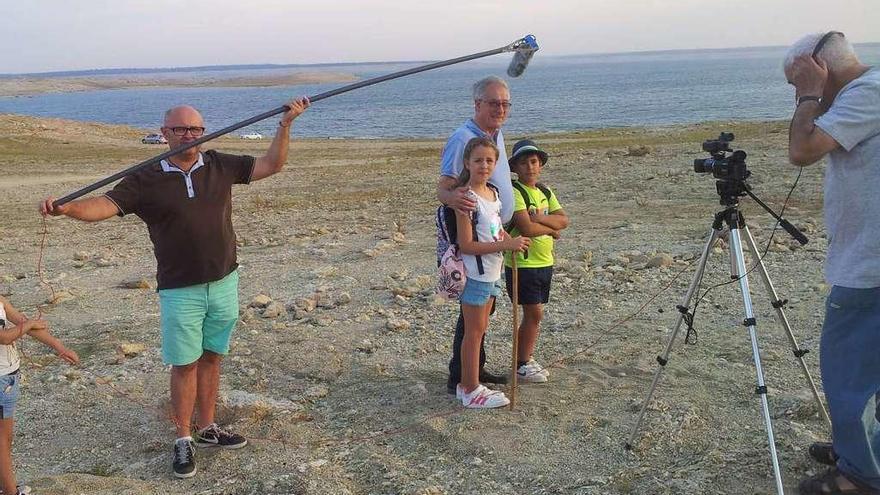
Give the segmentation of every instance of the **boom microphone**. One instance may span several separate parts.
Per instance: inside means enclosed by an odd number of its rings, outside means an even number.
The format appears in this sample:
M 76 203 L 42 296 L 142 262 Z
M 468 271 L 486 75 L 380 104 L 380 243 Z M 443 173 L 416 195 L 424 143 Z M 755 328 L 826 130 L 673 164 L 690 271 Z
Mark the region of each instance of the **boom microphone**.
M 471 60 L 507 52 L 516 51 L 513 61 L 508 69 L 508 73 L 512 78 L 521 75 L 533 54 L 539 48 L 534 35 L 528 35 L 505 46 L 486 51 L 416 67 L 354 83 L 310 97 L 311 103 L 340 94 L 386 81 Z M 265 112 L 201 137 L 177 148 L 170 150 L 89 185 L 54 201 L 53 206 L 58 207 L 97 189 L 127 176 L 145 167 L 158 163 L 162 160 L 241 128 L 287 111 L 290 109 L 286 105 Z
M 539 48 L 535 38 L 533 35 L 528 35 L 521 39 L 517 47 L 513 58 L 507 70 L 507 74 L 511 77 L 519 77 L 523 73 L 534 54 Z

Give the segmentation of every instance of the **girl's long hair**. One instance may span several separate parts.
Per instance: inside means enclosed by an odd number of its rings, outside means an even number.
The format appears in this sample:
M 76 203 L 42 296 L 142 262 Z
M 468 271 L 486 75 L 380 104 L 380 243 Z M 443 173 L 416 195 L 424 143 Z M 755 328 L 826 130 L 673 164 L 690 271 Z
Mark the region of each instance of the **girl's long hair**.
M 470 177 L 470 173 L 466 165 L 473 150 L 479 147 L 486 147 L 494 150 L 496 161 L 497 161 L 500 155 L 499 150 L 495 143 L 490 139 L 486 137 L 476 137 L 469 140 L 466 145 L 463 152 L 463 165 L 462 170 L 459 175 L 456 187 L 460 187 L 466 185 L 469 181 Z

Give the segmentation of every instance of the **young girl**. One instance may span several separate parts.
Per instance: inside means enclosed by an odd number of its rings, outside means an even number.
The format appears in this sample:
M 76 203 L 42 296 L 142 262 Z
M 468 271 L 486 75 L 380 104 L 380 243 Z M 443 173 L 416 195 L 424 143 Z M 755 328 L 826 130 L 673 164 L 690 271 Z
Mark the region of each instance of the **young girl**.
M 457 239 L 467 273 L 466 285 L 460 298 L 464 320 L 464 338 L 461 345 L 462 367 L 461 381 L 455 393 L 465 407 L 478 409 L 502 407 L 510 403 L 503 392 L 488 389 L 478 382 L 480 345 L 487 328 L 493 299 L 500 294 L 499 282 L 502 268 L 502 250 L 522 251 L 528 248 L 529 239 L 524 237 L 511 238 L 503 229 L 500 214 L 501 205 L 496 189 L 488 183 L 499 155 L 499 150 L 490 139 L 480 137 L 471 139 L 466 145 L 463 154 L 464 167 L 459 178 L 459 186 L 467 185 L 477 204 L 475 211 L 469 215 L 456 211 Z
M 16 309 L 4 298 L 0 296 L 0 494 L 19 495 L 30 493 L 30 488 L 23 486 L 17 486 L 12 466 L 11 452 L 14 422 L 13 415 L 19 392 L 19 374 L 20 358 L 14 342 L 26 334 L 54 349 L 61 358 L 72 364 L 77 364 L 79 359 L 76 353 L 68 349 L 56 338 L 50 334 L 45 320 L 30 320 Z

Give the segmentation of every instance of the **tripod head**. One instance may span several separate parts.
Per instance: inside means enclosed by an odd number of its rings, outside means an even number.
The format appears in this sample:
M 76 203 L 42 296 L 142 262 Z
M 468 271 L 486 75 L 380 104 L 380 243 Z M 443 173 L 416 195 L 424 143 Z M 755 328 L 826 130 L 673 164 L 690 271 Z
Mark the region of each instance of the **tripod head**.
M 728 144 L 734 140 L 734 134 L 722 132 L 717 139 L 704 141 L 702 145 L 703 150 L 710 153 L 710 158 L 694 160 L 694 170 L 698 173 L 711 173 L 716 179 L 716 191 L 720 198 L 720 204 L 726 207 L 725 212 L 732 211 L 738 213 L 739 203 L 739 198 L 749 196 L 779 222 L 780 226 L 802 245 L 806 244 L 808 240 L 804 234 L 786 220 L 777 215 L 774 211 L 754 194 L 746 180 L 752 175 L 746 164 L 747 153 L 741 150 L 733 151 Z

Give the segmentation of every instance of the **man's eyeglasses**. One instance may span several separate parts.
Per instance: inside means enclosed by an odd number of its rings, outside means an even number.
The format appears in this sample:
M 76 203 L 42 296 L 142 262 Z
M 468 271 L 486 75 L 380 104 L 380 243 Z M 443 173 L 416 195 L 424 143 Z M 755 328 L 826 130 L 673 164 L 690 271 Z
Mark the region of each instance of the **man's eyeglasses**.
M 482 100 L 482 99 L 478 101 L 480 101 L 487 104 L 493 108 L 502 108 L 505 110 L 509 110 L 511 106 L 511 101 L 493 100 Z
M 177 127 L 171 127 L 169 128 L 175 136 L 184 136 L 188 132 L 194 137 L 198 137 L 203 135 L 205 131 L 205 127 L 189 127 L 179 126 Z

